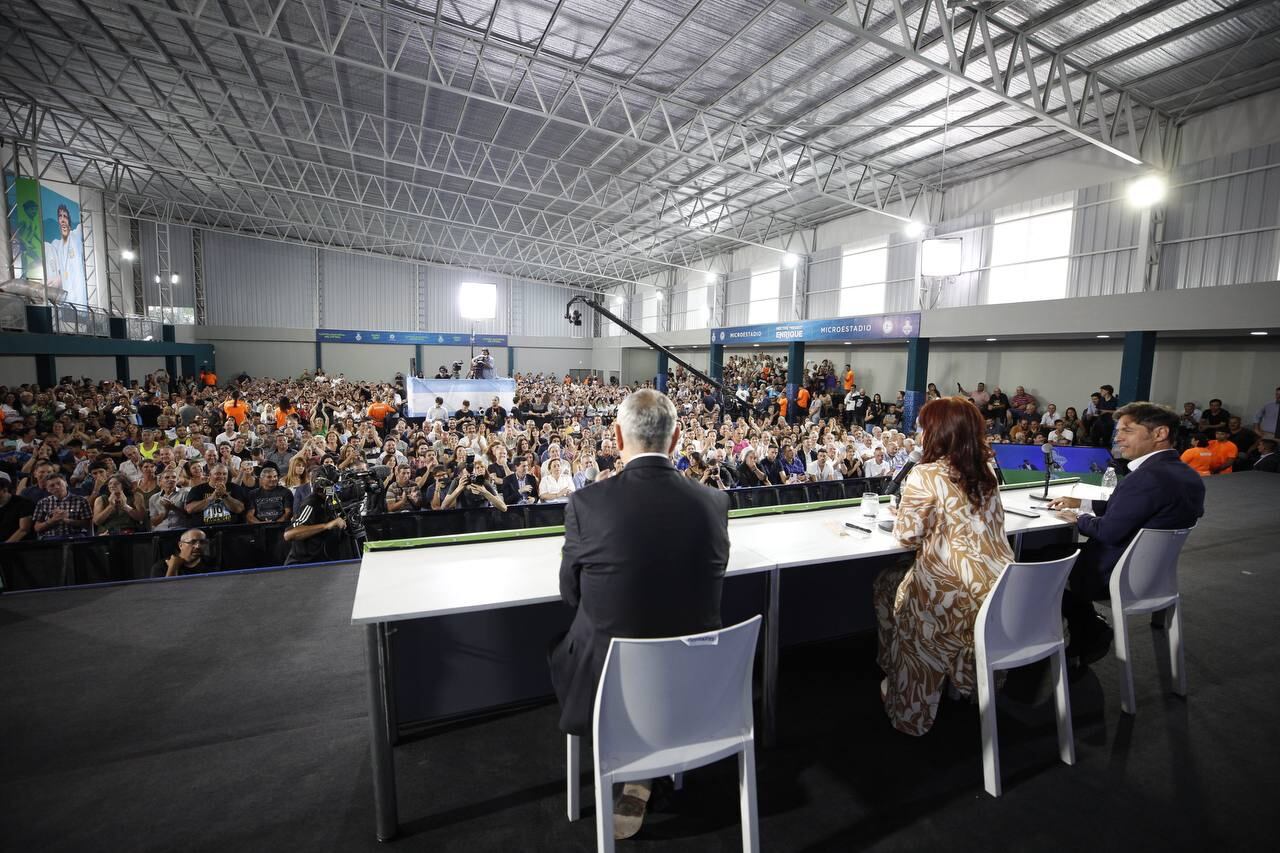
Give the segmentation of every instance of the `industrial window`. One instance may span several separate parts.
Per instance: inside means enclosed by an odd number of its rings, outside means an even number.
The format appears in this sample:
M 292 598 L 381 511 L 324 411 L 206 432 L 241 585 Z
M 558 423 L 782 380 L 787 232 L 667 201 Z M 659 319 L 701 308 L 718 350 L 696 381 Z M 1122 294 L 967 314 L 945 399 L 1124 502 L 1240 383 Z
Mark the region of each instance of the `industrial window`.
M 847 247 L 841 259 L 841 280 L 838 309 L 840 316 L 857 316 L 883 313 L 885 309 L 888 260 L 887 241 L 881 240 L 876 242 Z
M 1066 294 L 1073 215 L 1072 202 L 1068 200 L 996 216 L 993 229 L 987 300 L 988 304 L 1032 301 L 1065 298 Z
M 689 289 L 686 294 L 685 326 L 686 330 L 709 328 L 710 316 L 708 294 L 709 288 L 704 286 Z
M 753 271 L 750 281 L 749 293 L 748 324 L 773 323 L 778 321 L 778 303 L 780 288 L 780 268 Z

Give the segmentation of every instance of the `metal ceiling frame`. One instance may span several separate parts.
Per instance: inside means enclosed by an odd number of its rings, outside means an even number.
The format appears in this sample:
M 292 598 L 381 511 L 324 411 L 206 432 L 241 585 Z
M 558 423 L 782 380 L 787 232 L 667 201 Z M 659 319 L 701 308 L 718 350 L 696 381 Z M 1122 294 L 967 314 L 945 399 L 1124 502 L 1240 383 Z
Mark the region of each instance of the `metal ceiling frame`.
M 624 75 L 591 64 L 619 29 L 630 3 L 603 20 L 579 57 L 557 54 L 547 42 L 567 2 L 559 0 L 526 42 L 495 29 L 500 2 L 470 22 L 438 2 L 433 13 L 393 0 L 273 0 L 265 7 L 242 0 L 70 0 L 82 20 L 65 26 L 37 0 L 21 0 L 41 17 L 0 11 L 0 26 L 16 32 L 0 49 L 0 135 L 17 141 L 40 172 L 54 171 L 104 190 L 122 214 L 319 245 L 599 287 L 679 269 L 702 271 L 719 255 L 747 245 L 779 251 L 821 223 L 862 210 L 904 221 L 938 184 L 930 150 L 914 150 L 943 132 L 938 114 L 977 96 L 979 109 L 954 113 L 948 127 L 966 127 L 1014 108 L 1027 117 L 946 146 L 964 180 L 1021 161 L 1014 157 L 965 162 L 964 152 L 1019 130 L 1042 128 L 1031 156 L 1087 143 L 1140 166 L 1166 166 L 1176 122 L 1157 108 L 1175 97 L 1144 99 L 1131 91 L 1175 67 L 1150 73 L 1122 86 L 1105 75 L 1107 68 L 1266 3 L 1243 0 L 1089 64 L 1071 54 L 1176 5 L 1176 0 L 1151 0 L 1055 47 L 1039 36 L 1046 27 L 1100 0 L 1069 0 L 1016 27 L 1001 17 L 1007 1 L 954 7 L 940 0 L 763 0 L 661 92 L 639 81 L 706 4 L 694 0 Z M 942 79 L 956 86 L 954 93 L 895 120 L 920 131 L 872 149 L 877 132 L 855 134 L 809 121 L 890 72 L 919 67 L 925 75 L 839 114 L 850 124 Z M 835 32 L 847 43 L 825 52 L 811 74 L 839 73 L 859 51 L 869 62 L 850 83 L 823 88 L 779 117 L 776 108 L 792 91 L 772 78 L 781 59 L 803 56 L 809 40 Z M 685 94 L 691 83 L 750 32 L 785 10 L 794 13 L 784 39 L 704 102 Z M 381 82 L 381 111 L 355 96 L 351 75 Z M 451 127 L 427 126 L 428 111 L 439 101 L 461 101 Z M 484 133 L 463 128 L 472 109 L 487 109 Z M 538 129 L 514 140 L 504 129 L 521 118 Z M 390 107 L 393 84 L 397 108 L 421 96 L 418 118 Z M 115 34 L 123 25 L 146 40 L 123 45 Z M 48 39 L 74 49 L 53 56 Z M 1224 79 L 1248 82 L 1257 68 Z M 1183 64 L 1234 49 L 1227 44 Z

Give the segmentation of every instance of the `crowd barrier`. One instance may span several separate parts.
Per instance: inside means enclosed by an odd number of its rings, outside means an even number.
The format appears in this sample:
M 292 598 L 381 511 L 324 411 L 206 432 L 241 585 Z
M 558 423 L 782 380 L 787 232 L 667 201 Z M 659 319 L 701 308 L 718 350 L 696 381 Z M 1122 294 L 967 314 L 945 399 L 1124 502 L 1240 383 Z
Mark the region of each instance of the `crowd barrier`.
M 93 537 L 69 540 L 35 541 L 0 545 L 0 579 L 6 592 L 45 588 L 138 580 L 152 577 L 152 566 L 176 552 L 182 529 Z M 564 503 L 536 503 L 509 507 L 505 513 L 486 509 L 403 512 L 367 516 L 364 520 L 369 540 L 378 541 L 556 526 L 563 524 Z M 208 537 L 205 558 L 212 572 L 281 566 L 291 547 L 283 538 L 287 524 L 237 524 L 202 528 Z M 880 492 L 888 478 L 861 478 L 844 480 L 727 490 L 731 509 L 757 508 L 861 497 L 866 492 Z M 358 556 L 352 539 L 346 559 Z

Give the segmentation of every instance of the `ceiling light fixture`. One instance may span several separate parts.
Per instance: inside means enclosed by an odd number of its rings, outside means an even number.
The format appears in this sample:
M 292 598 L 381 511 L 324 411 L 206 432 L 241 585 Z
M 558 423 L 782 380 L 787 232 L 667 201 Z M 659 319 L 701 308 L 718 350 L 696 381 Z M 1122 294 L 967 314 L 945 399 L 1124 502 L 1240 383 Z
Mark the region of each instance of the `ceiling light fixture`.
M 1102 339 L 1109 339 L 1111 335 L 1105 334 L 1098 334 L 1095 338 Z
M 1164 199 L 1168 188 L 1168 182 L 1163 175 L 1153 173 L 1141 177 L 1133 181 L 1126 190 L 1127 199 L 1132 206 L 1142 208 L 1151 207 Z
M 122 260 L 128 261 L 132 261 L 135 257 L 135 253 L 129 249 L 125 249 L 120 252 Z
M 913 220 L 904 225 L 903 232 L 908 238 L 915 239 L 920 237 L 926 232 L 926 224 L 915 220 Z
M 796 267 L 800 260 L 800 257 L 794 253 L 788 252 L 783 255 L 782 260 L 783 266 L 789 269 Z
M 987 337 L 986 340 L 988 342 L 995 342 L 999 339 L 995 337 Z
M 1267 336 L 1269 333 L 1266 331 L 1251 331 L 1250 334 L 1252 336 Z

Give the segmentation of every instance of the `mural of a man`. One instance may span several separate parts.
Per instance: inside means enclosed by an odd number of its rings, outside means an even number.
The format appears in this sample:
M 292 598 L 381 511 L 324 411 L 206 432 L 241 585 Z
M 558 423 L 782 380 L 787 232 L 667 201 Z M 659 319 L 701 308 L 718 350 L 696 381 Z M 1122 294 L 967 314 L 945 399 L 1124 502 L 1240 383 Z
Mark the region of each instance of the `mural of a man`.
M 60 204 L 57 208 L 58 233 L 53 241 L 45 243 L 46 280 L 49 287 L 61 287 L 66 291 L 65 301 L 78 304 L 86 304 L 87 298 L 83 249 L 83 240 L 79 223 L 73 223 L 71 212 L 66 204 Z

